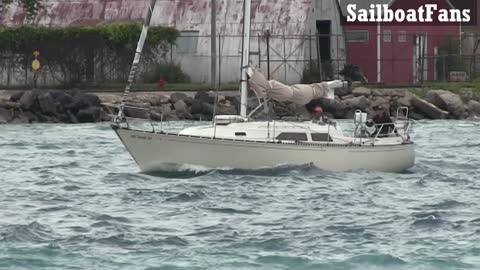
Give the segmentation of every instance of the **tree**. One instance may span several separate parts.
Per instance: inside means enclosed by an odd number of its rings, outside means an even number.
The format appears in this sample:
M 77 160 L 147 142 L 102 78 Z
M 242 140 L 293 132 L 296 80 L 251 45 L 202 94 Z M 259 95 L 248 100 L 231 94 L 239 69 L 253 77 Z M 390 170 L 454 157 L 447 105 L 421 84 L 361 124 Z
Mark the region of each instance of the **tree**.
M 24 8 L 27 13 L 29 17 L 35 16 L 39 10 L 43 7 L 42 4 L 42 0 L 0 0 L 0 12 L 6 7 L 7 7 L 15 2 L 17 3 Z

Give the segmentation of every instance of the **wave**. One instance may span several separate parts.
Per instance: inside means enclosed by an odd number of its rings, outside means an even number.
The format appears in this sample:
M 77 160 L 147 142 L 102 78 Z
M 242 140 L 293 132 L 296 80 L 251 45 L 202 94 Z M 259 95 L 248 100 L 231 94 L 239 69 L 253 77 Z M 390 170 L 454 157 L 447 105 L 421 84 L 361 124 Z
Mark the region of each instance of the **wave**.
M 187 193 L 183 193 L 173 196 L 170 197 L 165 200 L 167 202 L 189 202 L 201 200 L 207 196 L 203 193 L 199 191 L 197 192 Z
M 355 256 L 345 261 L 344 262 L 344 263 L 356 265 L 361 264 L 363 265 L 378 266 L 384 267 L 389 266 L 394 266 L 405 265 L 408 263 L 400 258 L 387 254 L 368 254 L 366 255 L 361 255 Z
M 449 222 L 443 220 L 438 212 L 433 212 L 431 213 L 422 213 L 415 215 L 416 220 L 412 223 L 412 226 L 418 228 L 432 229 L 440 227 Z
M 8 225 L 0 229 L 0 237 L 1 241 L 11 242 L 32 243 L 44 243 L 49 242 L 55 239 L 55 236 L 51 228 L 48 226 L 35 221 L 27 225 Z
M 255 176 L 265 176 L 274 177 L 287 175 L 294 173 L 308 174 L 317 176 L 330 173 L 320 169 L 312 164 L 298 165 L 281 165 L 267 168 L 253 169 L 214 168 L 204 166 L 184 164 L 165 164 L 159 169 L 154 171 L 146 172 L 144 173 L 150 176 L 175 179 L 176 178 L 183 179 L 194 178 L 207 175 L 217 176 L 215 175 L 240 176 L 248 175 Z
M 439 203 L 433 204 L 427 204 L 422 207 L 422 208 L 441 209 L 450 209 L 454 208 L 463 207 L 467 206 L 467 204 L 454 200 L 446 200 Z
M 249 209 L 247 210 L 243 210 L 231 208 L 211 208 L 207 207 L 205 208 L 201 208 L 212 212 L 214 212 L 228 214 L 235 214 L 254 215 L 262 215 L 259 213 Z

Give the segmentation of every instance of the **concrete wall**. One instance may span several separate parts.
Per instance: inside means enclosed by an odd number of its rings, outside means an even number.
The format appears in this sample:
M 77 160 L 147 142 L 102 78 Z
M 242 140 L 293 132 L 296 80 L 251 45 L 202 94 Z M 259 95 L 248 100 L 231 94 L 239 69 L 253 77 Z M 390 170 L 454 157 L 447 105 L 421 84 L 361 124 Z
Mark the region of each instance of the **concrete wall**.
M 259 59 L 267 60 L 265 38 L 255 38 L 268 30 L 274 36 L 271 40 L 272 78 L 296 84 L 300 80 L 305 62 L 309 57 L 310 45 L 301 35 L 316 34 L 315 20 L 332 20 L 332 34 L 341 35 L 340 19 L 334 0 L 304 0 L 300 1 L 288 0 L 281 1 L 261 0 L 254 0 L 252 4 L 252 37 L 251 49 L 254 53 L 251 58 L 252 62 L 266 72 L 266 62 L 259 63 Z M 45 9 L 32 20 L 28 20 L 23 10 L 16 5 L 0 14 L 0 25 L 15 26 L 26 24 L 50 27 L 62 27 L 76 25 L 94 25 L 123 22 L 142 21 L 150 0 L 78 0 L 74 1 L 54 0 L 46 0 Z M 210 18 L 211 11 L 210 0 L 176 0 L 174 1 L 158 1 L 153 17 L 152 25 L 166 25 L 174 27 L 180 31 L 193 31 L 198 37 L 195 51 L 190 53 L 180 53 L 174 47 L 173 61 L 180 63 L 182 67 L 192 78 L 196 82 L 208 82 L 210 78 Z M 221 35 L 221 76 L 223 82 L 235 82 L 240 80 L 240 67 L 241 39 L 243 19 L 243 0 L 217 0 L 217 34 Z M 341 59 L 345 57 L 344 38 L 332 38 L 332 58 Z M 312 50 L 316 54 L 316 48 Z

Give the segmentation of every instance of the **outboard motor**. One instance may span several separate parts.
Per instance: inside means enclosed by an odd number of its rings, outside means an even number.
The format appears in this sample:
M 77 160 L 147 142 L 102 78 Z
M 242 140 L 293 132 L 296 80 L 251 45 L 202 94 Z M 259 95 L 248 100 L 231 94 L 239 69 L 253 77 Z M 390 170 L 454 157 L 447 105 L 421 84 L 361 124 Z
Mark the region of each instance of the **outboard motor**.
M 355 113 L 354 119 L 355 131 L 355 137 L 363 138 L 367 138 L 371 136 L 368 132 L 367 128 L 368 114 L 363 112 L 359 110 L 358 109 Z

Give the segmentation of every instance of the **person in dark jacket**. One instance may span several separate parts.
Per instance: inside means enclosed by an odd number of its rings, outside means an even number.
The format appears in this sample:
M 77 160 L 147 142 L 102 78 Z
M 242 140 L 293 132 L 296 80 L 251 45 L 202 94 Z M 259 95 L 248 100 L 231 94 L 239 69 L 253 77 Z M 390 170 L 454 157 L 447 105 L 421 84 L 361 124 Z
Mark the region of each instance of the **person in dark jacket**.
M 374 112 L 374 116 L 373 119 L 368 122 L 367 123 L 367 127 L 371 127 L 375 126 L 375 131 L 372 136 L 377 136 L 377 134 L 380 136 L 385 136 L 394 132 L 397 134 L 397 130 L 395 129 L 395 125 L 389 115 L 383 107 L 383 106 L 380 105 L 378 106 L 373 107 Z

